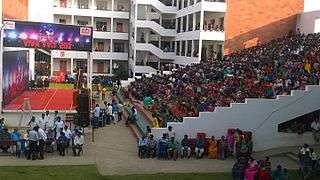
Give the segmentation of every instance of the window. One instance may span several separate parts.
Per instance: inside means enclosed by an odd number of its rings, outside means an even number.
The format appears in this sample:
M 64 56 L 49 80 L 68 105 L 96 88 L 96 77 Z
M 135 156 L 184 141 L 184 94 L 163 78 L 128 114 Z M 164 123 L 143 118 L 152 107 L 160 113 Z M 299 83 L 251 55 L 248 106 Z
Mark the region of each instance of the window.
M 177 25 L 177 33 L 180 33 L 181 31 L 181 18 L 178 18 Z
M 96 2 L 97 10 L 108 10 L 108 2 L 103 0 L 97 0 Z
M 187 42 L 187 56 L 190 57 L 191 57 L 192 47 L 192 42 L 193 41 L 189 40 Z
M 185 56 L 186 42 L 187 41 L 182 41 L 181 54 L 181 56 Z
M 78 8 L 81 9 L 89 9 L 89 0 L 78 0 Z
M 188 0 L 184 0 L 184 7 L 185 9 L 188 5 Z
M 107 29 L 107 22 L 97 21 L 96 22 L 96 30 L 99 31 L 105 31 L 106 33 Z
M 79 20 L 78 19 L 77 24 L 81 26 L 85 26 L 89 24 L 88 21 Z
M 59 19 L 59 23 L 62 24 L 66 24 L 66 19 Z
M 96 47 L 95 50 L 95 51 L 99 51 L 100 52 L 104 51 L 104 42 L 98 42 Z
M 67 0 L 60 0 L 60 7 L 65 8 L 67 7 Z
M 123 23 L 117 22 L 116 25 L 116 32 L 124 32 L 123 29 Z
M 189 21 L 188 26 L 188 31 L 193 31 L 193 14 L 189 14 L 188 17 Z
M 114 43 L 114 52 L 125 52 L 124 47 L 124 43 Z
M 186 32 L 186 26 L 187 20 L 187 16 L 184 16 L 183 19 L 183 25 L 182 32 Z
M 176 48 L 176 55 L 180 56 L 180 41 L 175 42 L 177 43 Z

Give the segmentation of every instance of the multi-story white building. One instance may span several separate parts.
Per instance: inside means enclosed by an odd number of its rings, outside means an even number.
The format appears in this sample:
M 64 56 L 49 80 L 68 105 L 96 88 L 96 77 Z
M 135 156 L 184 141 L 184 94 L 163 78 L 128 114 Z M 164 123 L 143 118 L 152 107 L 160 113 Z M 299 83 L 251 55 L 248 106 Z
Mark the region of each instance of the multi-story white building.
M 120 66 L 129 68 L 131 73 L 141 74 L 155 72 L 159 69 L 165 68 L 167 64 L 179 64 L 183 65 L 193 63 L 197 63 L 208 57 L 216 56 L 219 52 L 223 55 L 223 43 L 225 38 L 224 27 L 224 20 L 226 9 L 226 2 L 222 0 L 114 0 L 29 0 L 28 7 L 28 20 L 30 21 L 92 26 L 94 30 L 93 35 L 94 40 L 93 45 L 94 50 L 92 54 L 92 70 L 93 74 L 112 74 L 114 69 Z M 77 67 L 86 67 L 88 56 L 86 52 L 65 51 L 55 50 L 51 52 L 51 75 L 57 75 L 61 72 L 73 73 Z M 30 57 L 30 68 L 33 63 Z

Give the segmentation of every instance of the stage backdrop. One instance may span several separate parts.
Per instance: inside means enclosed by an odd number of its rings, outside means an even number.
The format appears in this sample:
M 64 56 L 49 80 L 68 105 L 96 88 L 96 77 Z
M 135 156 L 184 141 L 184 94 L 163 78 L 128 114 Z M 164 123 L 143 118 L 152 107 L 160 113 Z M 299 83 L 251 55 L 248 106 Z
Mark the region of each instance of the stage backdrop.
M 3 105 L 5 105 L 24 92 L 27 88 L 28 87 L 29 73 L 28 51 L 7 51 L 9 52 L 4 52 L 3 57 Z
M 18 21 L 4 21 L 5 28 L 4 29 L 4 47 L 23 47 L 27 48 L 50 49 L 66 50 L 81 51 L 92 51 L 92 40 L 93 32 L 92 27 L 77 26 L 57 24 L 47 23 L 34 22 Z

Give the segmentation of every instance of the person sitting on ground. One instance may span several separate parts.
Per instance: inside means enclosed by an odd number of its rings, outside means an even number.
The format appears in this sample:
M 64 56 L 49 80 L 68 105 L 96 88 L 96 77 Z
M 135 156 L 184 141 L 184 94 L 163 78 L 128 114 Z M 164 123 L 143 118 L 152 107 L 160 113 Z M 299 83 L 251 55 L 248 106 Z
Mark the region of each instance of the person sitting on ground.
M 311 125 L 312 132 L 314 139 L 317 143 L 319 143 L 320 137 L 320 124 L 319 119 L 314 119 L 316 120 L 312 122 Z
M 84 143 L 84 137 L 81 132 L 77 131 L 75 134 L 73 142 L 72 151 L 73 149 L 73 155 L 76 156 L 80 156 L 80 154 L 82 151 L 82 150 Z
M 175 139 L 174 137 L 171 137 L 167 144 L 167 149 L 168 159 L 173 159 L 175 162 L 178 156 L 178 152 L 179 144 Z
M 65 156 L 65 149 L 67 141 L 67 139 L 64 133 L 64 131 L 63 133 L 61 130 L 60 135 L 57 140 L 57 149 L 59 152 L 60 156 Z
M 148 138 L 147 140 L 146 136 L 144 136 L 139 140 L 138 147 L 138 152 L 139 150 L 138 154 L 140 158 L 146 158 L 148 153 L 147 151 L 148 149 Z
M 203 139 L 199 136 L 198 136 L 196 140 L 195 152 L 196 156 L 197 159 L 202 158 L 204 151 L 204 144 L 205 144 Z
M 189 160 L 191 153 L 190 142 L 188 138 L 188 135 L 184 135 L 184 137 L 181 142 L 181 158 L 187 157 Z
M 149 136 L 148 143 L 148 147 L 149 157 L 153 158 L 156 157 L 157 145 L 157 141 L 155 140 L 153 135 L 152 134 Z

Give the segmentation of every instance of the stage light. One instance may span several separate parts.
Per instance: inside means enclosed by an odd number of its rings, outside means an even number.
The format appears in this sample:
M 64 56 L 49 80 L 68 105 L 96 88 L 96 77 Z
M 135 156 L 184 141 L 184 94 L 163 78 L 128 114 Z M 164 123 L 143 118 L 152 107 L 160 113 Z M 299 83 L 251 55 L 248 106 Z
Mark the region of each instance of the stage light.
M 72 42 L 72 38 L 68 38 L 69 43 L 71 40 Z
M 75 42 L 79 42 L 81 40 L 78 38 L 79 37 L 75 38 Z
M 30 39 L 37 40 L 38 40 L 38 35 L 36 34 L 31 34 Z
M 86 39 L 86 43 L 89 43 L 90 41 L 90 39 Z
M 9 32 L 8 37 L 12 39 L 16 39 L 17 37 L 16 33 L 14 32 Z
M 62 36 L 61 38 L 60 36 L 58 39 L 58 42 L 62 42 L 63 40 Z
M 25 33 L 20 33 L 19 38 L 24 40 L 28 38 L 27 34 Z

